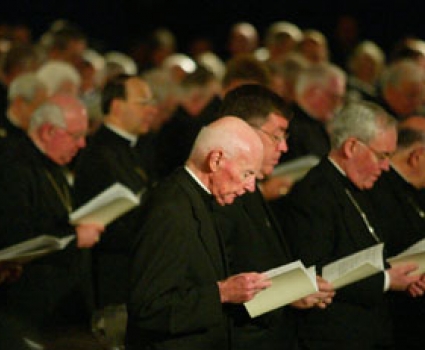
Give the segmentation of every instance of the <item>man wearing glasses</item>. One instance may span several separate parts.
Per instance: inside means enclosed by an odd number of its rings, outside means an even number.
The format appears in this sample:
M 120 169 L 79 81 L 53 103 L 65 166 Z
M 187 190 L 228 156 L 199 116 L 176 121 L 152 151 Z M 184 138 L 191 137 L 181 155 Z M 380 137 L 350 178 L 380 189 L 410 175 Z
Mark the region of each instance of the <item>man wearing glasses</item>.
M 389 170 L 390 162 L 389 158 L 396 148 L 397 133 L 395 120 L 380 107 L 371 103 L 360 102 L 350 104 L 341 110 L 331 124 L 331 152 L 298 183 L 293 187 L 279 211 L 279 216 L 287 231 L 291 246 L 295 254 L 300 257 L 306 266 L 315 265 L 319 274 L 323 266 L 338 259 L 374 245 L 383 241 L 383 232 L 376 219 L 376 215 L 369 199 L 367 190 L 371 189 L 383 172 Z M 409 275 L 417 266 L 413 264 L 389 268 L 382 272 L 337 290 L 333 303 L 324 310 L 313 309 L 306 313 L 299 313 L 299 333 L 301 349 L 389 349 L 392 345 L 392 335 L 385 292 L 389 290 L 396 291 L 404 291 L 414 282 L 418 280 L 418 276 Z

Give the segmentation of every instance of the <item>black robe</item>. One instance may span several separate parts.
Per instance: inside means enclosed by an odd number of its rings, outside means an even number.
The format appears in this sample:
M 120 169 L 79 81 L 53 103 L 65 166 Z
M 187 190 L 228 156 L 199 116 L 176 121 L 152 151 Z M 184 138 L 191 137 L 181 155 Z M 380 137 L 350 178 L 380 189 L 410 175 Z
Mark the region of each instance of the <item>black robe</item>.
M 118 181 L 136 194 L 145 189 L 149 181 L 147 173 L 140 165 L 137 147 L 130 145 L 130 141 L 120 136 L 105 126 L 101 126 L 91 139 L 89 144 L 82 152 L 76 165 L 74 186 L 76 202 L 78 206 L 83 204 Z M 99 242 L 92 250 L 94 293 L 97 307 L 103 307 L 110 304 L 119 304 L 124 303 L 128 290 L 128 275 L 129 253 L 137 232 L 136 222 L 139 208 L 136 208 L 108 225 Z

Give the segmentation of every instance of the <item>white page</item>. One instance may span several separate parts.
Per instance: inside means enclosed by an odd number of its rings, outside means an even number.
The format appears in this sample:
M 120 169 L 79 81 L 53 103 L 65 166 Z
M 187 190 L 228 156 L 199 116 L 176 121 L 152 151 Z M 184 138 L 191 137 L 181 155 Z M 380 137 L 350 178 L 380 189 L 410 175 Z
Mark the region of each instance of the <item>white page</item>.
M 70 214 L 70 222 L 73 224 L 96 223 L 107 225 L 114 220 L 136 206 L 140 204 L 140 198 L 143 193 L 142 191 L 139 195 L 135 195 L 131 190 L 119 183 L 116 183 L 102 192 L 77 210 Z
M 272 177 L 277 176 L 283 176 L 291 178 L 294 181 L 301 179 L 311 168 L 315 166 L 320 162 L 320 158 L 314 155 L 308 155 L 291 160 L 282 163 L 275 167 L 275 168 L 271 175 Z
M 395 265 L 405 263 L 414 262 L 418 264 L 418 269 L 412 272 L 414 274 L 421 274 L 425 272 L 425 239 L 422 239 L 411 246 L 396 256 L 392 257 L 386 260 L 392 265 Z
M 339 288 L 358 281 L 384 270 L 383 259 L 383 244 L 381 243 L 358 252 L 331 263 L 323 267 L 322 273 L 322 277 L 333 284 L 334 288 Z
M 298 261 L 270 270 L 264 273 L 272 280 L 272 286 L 260 292 L 251 300 L 244 304 L 248 312 L 251 317 L 256 317 L 270 311 L 288 304 L 294 301 L 316 292 L 318 289 L 316 282 L 316 278 L 314 267 L 307 270 L 299 259 Z

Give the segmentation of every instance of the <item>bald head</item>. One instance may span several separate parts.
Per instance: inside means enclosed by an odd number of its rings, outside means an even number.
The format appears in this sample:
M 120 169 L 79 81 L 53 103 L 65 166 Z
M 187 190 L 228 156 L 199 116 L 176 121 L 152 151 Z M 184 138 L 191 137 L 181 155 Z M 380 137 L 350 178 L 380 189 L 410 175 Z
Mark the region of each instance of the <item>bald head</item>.
M 399 128 L 409 128 L 414 129 L 419 131 L 420 130 L 424 132 L 425 132 L 425 116 L 411 116 L 399 123 Z
M 189 158 L 186 164 L 189 168 L 215 197 L 218 203 L 222 205 L 232 203 L 234 199 L 247 191 L 254 191 L 255 187 L 255 178 L 260 172 L 262 163 L 263 147 L 261 140 L 256 132 L 245 122 L 239 118 L 231 116 L 225 116 L 212 123 L 208 126 L 203 128 L 199 134 L 196 140 Z

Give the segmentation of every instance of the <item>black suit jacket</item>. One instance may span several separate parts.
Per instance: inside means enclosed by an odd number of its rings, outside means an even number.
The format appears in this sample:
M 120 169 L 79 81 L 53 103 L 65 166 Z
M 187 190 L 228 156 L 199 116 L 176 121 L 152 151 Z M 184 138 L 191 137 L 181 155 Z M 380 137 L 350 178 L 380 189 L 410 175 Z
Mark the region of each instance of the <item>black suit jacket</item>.
M 123 184 L 135 193 L 139 192 L 148 185 L 147 173 L 140 166 L 137 148 L 131 146 L 129 141 L 102 125 L 79 157 L 75 171 L 75 181 L 74 185 L 76 201 L 78 206 L 83 204 L 116 182 Z M 94 286 L 96 304 L 99 308 L 109 304 L 124 303 L 127 294 L 129 254 L 136 235 L 136 223 L 138 207 L 108 225 L 99 243 L 92 249 Z
M 385 245 L 389 256 L 395 256 L 418 241 L 425 238 L 425 209 L 421 205 L 420 191 L 415 188 L 401 177 L 392 167 L 389 172 L 383 174 L 370 192 L 370 196 L 379 215 L 379 219 L 385 227 L 384 234 Z M 395 344 L 397 349 L 423 349 L 421 342 L 422 332 L 425 326 L 425 297 L 412 298 L 406 293 L 394 293 L 389 293 L 390 301 L 390 308 L 394 325 Z
M 227 274 L 222 245 L 211 214 L 212 199 L 190 176 L 184 169 L 179 169 L 155 189 L 146 206 L 139 240 L 135 247 L 132 263 L 128 309 L 127 349 L 159 349 L 204 350 L 228 349 L 228 326 L 224 308 L 220 301 L 217 281 L 224 279 Z
M 331 163 L 328 159 L 323 159 L 319 165 L 311 170 L 304 179 L 297 184 L 286 198 L 278 214 L 287 232 L 294 255 L 301 258 L 306 266 L 316 265 L 319 275 L 323 266 L 340 258 L 371 246 L 377 243 L 369 231 L 359 212 L 345 191 L 347 188 L 365 213 L 379 235 L 381 230 L 362 191 L 357 190 Z M 384 297 L 384 274 L 381 273 L 338 290 L 332 304 L 324 310 L 315 309 L 299 312 L 299 332 L 302 343 L 309 344 L 320 349 L 373 349 L 377 346 L 390 344 L 391 330 L 388 312 Z
M 218 221 L 225 243 L 228 263 L 231 275 L 246 272 L 263 272 L 287 263 L 293 260 L 290 253 L 289 248 L 277 222 L 258 188 L 254 193 L 248 193 L 236 200 L 234 204 L 222 207 L 214 213 Z M 293 310 L 289 307 L 278 309 L 253 319 L 251 319 L 243 305 L 232 305 L 230 314 L 232 319 L 232 349 L 249 350 L 269 350 L 281 348 L 291 350 L 297 348 L 296 341 L 296 326 Z
M 50 235 L 61 237 L 75 233 L 73 227 L 68 224 L 68 212 L 58 191 L 70 191 L 62 169 L 54 163 L 38 150 L 29 138 L 23 138 L 6 158 L 1 160 L 0 173 L 0 249 L 41 235 Z M 86 285 L 86 280 L 82 280 L 84 253 L 76 248 L 75 243 L 71 243 L 66 249 L 33 261 L 25 265 L 22 276 L 17 282 L 6 286 L 6 296 L 2 299 L 4 309 L 16 316 L 25 322 L 29 322 L 38 328 L 50 329 L 55 326 L 60 326 L 87 321 L 88 313 L 83 302 L 83 288 L 82 284 Z
M 310 154 L 319 156 L 320 157 L 327 155 L 330 150 L 330 140 L 324 124 L 310 116 L 302 109 L 298 106 L 293 106 L 293 117 L 290 122 L 288 131 L 290 135 L 288 139 L 288 152 L 284 153 L 281 158 L 282 161 L 293 159 Z

